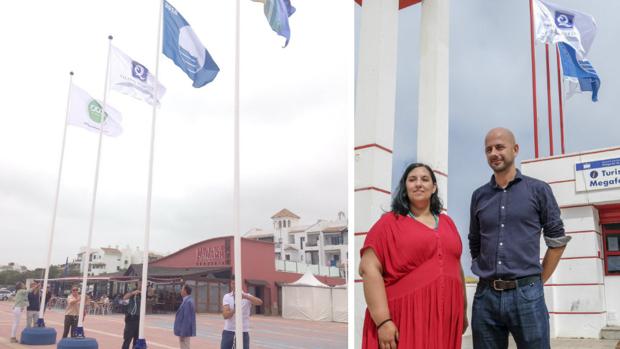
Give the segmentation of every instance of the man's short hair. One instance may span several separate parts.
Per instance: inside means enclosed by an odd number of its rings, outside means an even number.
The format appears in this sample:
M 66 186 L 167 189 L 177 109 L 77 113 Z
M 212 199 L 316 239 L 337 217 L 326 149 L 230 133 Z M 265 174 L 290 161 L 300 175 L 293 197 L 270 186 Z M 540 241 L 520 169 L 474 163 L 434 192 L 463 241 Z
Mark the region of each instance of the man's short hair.
M 184 288 L 186 293 L 189 295 L 191 295 L 192 291 L 191 285 L 190 287 L 188 284 L 184 284 L 183 287 Z

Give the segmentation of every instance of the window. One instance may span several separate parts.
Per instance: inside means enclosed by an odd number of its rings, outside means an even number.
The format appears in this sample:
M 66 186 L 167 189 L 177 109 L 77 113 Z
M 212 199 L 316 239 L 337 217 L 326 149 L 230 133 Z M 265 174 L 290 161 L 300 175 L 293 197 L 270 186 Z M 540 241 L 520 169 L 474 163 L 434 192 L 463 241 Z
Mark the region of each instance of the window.
M 304 245 L 305 237 L 300 237 L 300 249 L 302 250 L 304 249 Z M 303 261 L 303 258 L 302 259 Z
M 603 224 L 603 234 L 605 261 L 605 271 L 606 275 L 620 275 L 620 223 L 613 224 Z
M 290 236 L 289 234 L 289 244 L 294 244 L 295 242 L 295 236 L 291 234 Z

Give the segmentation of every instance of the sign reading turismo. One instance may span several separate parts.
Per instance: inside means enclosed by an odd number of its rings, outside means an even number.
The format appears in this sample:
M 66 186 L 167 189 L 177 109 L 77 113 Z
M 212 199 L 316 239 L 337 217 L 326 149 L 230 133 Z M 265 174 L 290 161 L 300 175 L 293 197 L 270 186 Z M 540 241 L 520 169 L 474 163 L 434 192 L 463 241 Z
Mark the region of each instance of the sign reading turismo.
M 575 168 L 576 188 L 576 192 L 615 188 L 620 187 L 620 158 L 614 158 L 581 163 L 577 163 Z

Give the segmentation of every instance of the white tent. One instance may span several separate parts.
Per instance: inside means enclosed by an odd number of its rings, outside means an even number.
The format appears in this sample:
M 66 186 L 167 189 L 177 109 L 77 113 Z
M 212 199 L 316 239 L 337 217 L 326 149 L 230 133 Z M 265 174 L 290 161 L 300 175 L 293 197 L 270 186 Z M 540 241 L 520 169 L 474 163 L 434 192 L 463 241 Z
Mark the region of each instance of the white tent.
M 282 285 L 282 314 L 283 318 L 294 319 L 299 319 L 317 321 L 332 321 L 332 299 L 331 288 L 321 282 L 308 271 L 300 279 L 292 283 Z
M 347 289 L 345 285 L 342 285 L 331 288 L 332 294 L 331 298 L 332 302 L 332 321 L 339 322 L 348 322 L 348 300 Z

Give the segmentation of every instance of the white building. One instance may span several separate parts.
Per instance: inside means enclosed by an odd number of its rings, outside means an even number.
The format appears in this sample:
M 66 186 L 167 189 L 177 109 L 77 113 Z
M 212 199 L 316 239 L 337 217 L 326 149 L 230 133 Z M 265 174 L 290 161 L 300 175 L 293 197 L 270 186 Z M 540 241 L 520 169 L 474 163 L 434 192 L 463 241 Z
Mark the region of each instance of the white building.
M 115 273 L 128 268 L 132 264 L 140 264 L 143 260 L 143 252 L 137 246 L 135 250 L 133 250 L 128 246 L 122 249 L 117 246 L 113 248 L 109 246 L 107 247 L 92 248 L 91 250 L 88 273 L 89 276 L 96 276 L 105 273 Z M 75 262 L 80 264 L 80 272 L 83 272 L 82 258 L 87 247 L 81 247 Z M 149 260 L 159 257 L 159 255 L 153 253 L 149 253 Z
M 551 337 L 577 337 L 596 338 L 609 336 L 611 326 L 620 326 L 620 147 L 616 147 L 524 161 L 521 167 L 524 174 L 547 182 L 551 187 L 561 209 L 566 234 L 572 237 L 553 276 L 545 285 L 545 299 L 550 313 Z M 546 250 L 541 240 L 541 254 Z
M 272 216 L 273 230 L 253 229 L 246 233 L 243 237 L 264 241 L 274 242 L 275 250 L 275 259 L 315 265 L 338 267 L 345 266 L 348 259 L 348 238 L 347 219 L 344 213 L 340 211 L 336 220 L 317 220 L 314 224 L 304 225 L 299 224 L 300 217 L 285 208 Z

